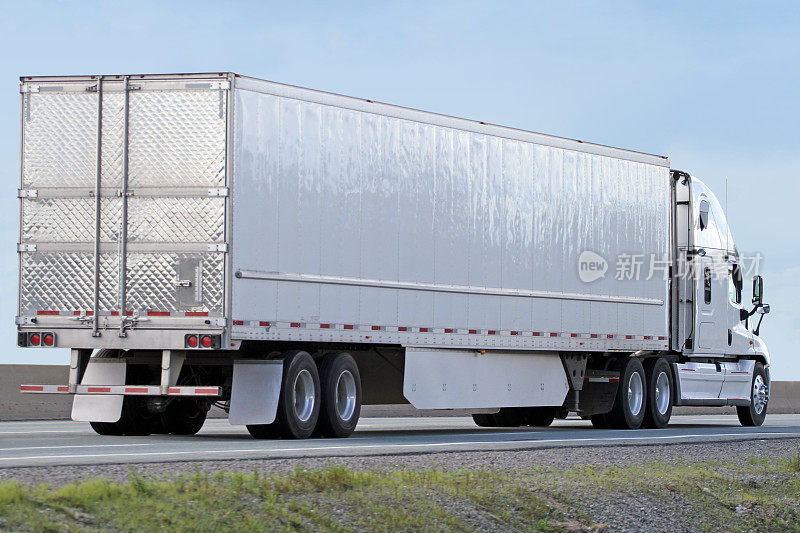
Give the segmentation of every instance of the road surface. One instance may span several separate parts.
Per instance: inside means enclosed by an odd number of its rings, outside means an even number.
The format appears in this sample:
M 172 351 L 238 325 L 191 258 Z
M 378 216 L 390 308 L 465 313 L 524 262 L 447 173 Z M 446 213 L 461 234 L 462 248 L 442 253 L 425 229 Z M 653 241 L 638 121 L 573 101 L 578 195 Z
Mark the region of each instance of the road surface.
M 0 422 L 0 468 L 31 466 L 103 464 L 240 459 L 264 459 L 306 457 L 331 457 L 439 452 L 522 450 L 561 447 L 643 445 L 676 443 L 740 441 L 744 440 L 800 438 L 800 414 L 776 415 L 768 415 L 764 427 L 742 428 L 735 416 L 719 415 L 693 416 L 675 416 L 668 428 L 657 430 L 594 430 L 589 422 L 578 419 L 556 420 L 551 428 L 479 428 L 467 417 L 393 418 L 366 418 L 361 420 L 355 433 L 348 439 L 253 440 L 243 427 L 229 425 L 225 419 L 209 419 L 199 434 L 188 437 L 157 435 L 146 437 L 97 436 L 87 424 L 67 421 Z

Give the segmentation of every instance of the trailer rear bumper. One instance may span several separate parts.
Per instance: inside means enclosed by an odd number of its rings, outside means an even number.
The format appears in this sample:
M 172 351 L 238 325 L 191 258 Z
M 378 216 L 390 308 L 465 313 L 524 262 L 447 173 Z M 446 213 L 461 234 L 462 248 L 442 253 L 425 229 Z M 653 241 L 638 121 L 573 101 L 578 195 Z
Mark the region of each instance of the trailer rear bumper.
M 169 387 L 166 393 L 162 393 L 161 387 L 157 385 L 77 385 L 71 394 L 69 385 L 40 385 L 24 384 L 20 386 L 20 393 L 59 394 L 118 395 L 145 396 L 163 396 L 218 397 L 222 394 L 219 386 L 181 386 Z

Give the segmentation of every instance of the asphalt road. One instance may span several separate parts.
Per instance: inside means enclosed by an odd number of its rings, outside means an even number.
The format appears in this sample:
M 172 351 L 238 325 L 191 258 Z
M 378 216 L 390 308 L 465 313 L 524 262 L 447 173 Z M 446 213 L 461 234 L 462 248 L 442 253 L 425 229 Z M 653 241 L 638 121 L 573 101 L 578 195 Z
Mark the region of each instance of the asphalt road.
M 0 422 L 0 468 L 27 466 L 72 465 L 240 459 L 269 459 L 301 457 L 330 457 L 488 450 L 522 450 L 560 447 L 642 445 L 676 443 L 741 441 L 746 440 L 800 438 L 800 414 L 768 415 L 764 426 L 757 428 L 742 428 L 735 416 L 719 415 L 695 416 L 675 416 L 668 428 L 657 430 L 594 430 L 589 422 L 578 419 L 557 420 L 551 428 L 489 429 L 476 427 L 470 418 L 458 417 L 404 418 L 366 418 L 361 420 L 355 433 L 347 439 L 253 440 L 243 427 L 229 425 L 225 419 L 208 420 L 199 434 L 189 437 L 158 435 L 146 437 L 117 437 L 96 435 L 87 424 L 65 421 Z

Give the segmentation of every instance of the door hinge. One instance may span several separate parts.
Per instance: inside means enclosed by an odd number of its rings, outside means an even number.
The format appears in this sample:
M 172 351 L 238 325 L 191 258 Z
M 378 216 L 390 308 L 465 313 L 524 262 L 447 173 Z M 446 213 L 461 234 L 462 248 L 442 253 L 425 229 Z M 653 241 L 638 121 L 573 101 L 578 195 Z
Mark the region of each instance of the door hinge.
M 36 244 L 22 243 L 18 243 L 17 246 L 17 251 L 18 253 L 27 252 L 35 252 L 37 248 Z
M 98 85 L 96 84 L 94 85 L 88 86 L 85 88 L 85 92 L 95 93 L 98 92 Z
M 20 91 L 22 94 L 29 93 L 38 93 L 40 90 L 39 85 L 25 84 L 21 84 L 20 87 Z
M 208 196 L 211 197 L 227 197 L 229 192 L 228 188 L 212 188 L 208 190 Z
M 172 284 L 176 287 L 183 287 L 187 288 L 192 287 L 192 281 L 190 280 L 174 280 Z
M 18 198 L 37 198 L 38 196 L 38 190 L 34 189 L 18 189 Z
M 228 251 L 228 247 L 227 243 L 222 243 L 220 244 L 209 244 L 208 247 L 208 251 L 211 252 L 226 252 Z
M 129 197 L 134 196 L 134 192 L 129 190 L 130 191 L 126 191 L 124 194 L 125 197 Z M 120 190 L 116 191 L 116 197 L 121 197 L 123 196 L 123 192 Z

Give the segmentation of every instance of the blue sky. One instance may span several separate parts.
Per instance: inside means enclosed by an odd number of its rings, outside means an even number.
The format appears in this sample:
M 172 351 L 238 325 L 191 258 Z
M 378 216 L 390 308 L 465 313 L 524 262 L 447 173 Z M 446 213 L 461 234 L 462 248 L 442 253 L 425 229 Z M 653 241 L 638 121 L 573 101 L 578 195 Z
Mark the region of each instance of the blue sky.
M 490 122 L 669 156 L 673 166 L 699 176 L 723 198 L 727 178 L 729 219 L 739 250 L 764 254 L 765 296 L 773 308 L 762 329 L 773 356 L 773 379 L 800 379 L 800 355 L 795 348 L 800 331 L 800 249 L 798 245 L 800 172 L 800 3 L 788 2 L 360 2 L 35 2 L 4 2 L 0 31 L 0 158 L 5 194 L 0 195 L 0 273 L 6 281 L 0 288 L 0 363 L 68 362 L 67 351 L 15 349 L 17 205 L 16 195 L 19 161 L 19 75 L 44 74 L 228 71 Z

